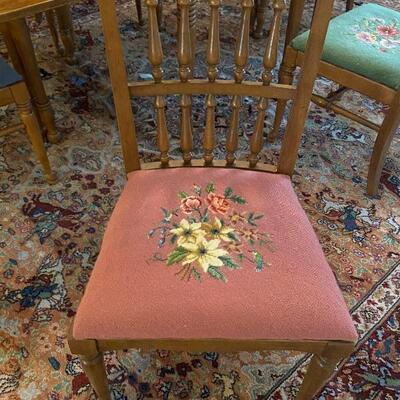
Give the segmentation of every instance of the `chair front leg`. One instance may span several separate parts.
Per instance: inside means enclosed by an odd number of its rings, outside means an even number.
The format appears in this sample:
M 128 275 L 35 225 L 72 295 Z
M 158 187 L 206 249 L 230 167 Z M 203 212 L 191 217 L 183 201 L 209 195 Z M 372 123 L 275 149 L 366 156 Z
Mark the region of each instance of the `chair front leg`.
M 291 85 L 293 81 L 294 72 L 296 68 L 296 62 L 297 52 L 291 48 L 287 48 L 285 52 L 284 58 L 281 65 L 279 73 L 279 83 L 284 84 Z M 279 130 L 281 125 L 287 102 L 287 100 L 283 99 L 278 99 L 276 109 L 274 122 L 273 127 L 268 137 L 268 142 L 274 142 L 279 134 Z
M 310 400 L 330 377 L 331 377 L 337 364 L 345 357 L 349 354 L 349 347 L 348 345 L 342 349 L 340 344 L 332 344 L 328 343 L 324 351 L 320 354 L 315 354 L 312 359 L 308 368 L 301 387 L 296 399 L 297 400 Z
M 80 355 L 80 359 L 82 363 L 82 366 L 85 372 L 88 377 L 91 384 L 94 389 L 99 400 L 111 400 L 107 379 L 104 362 L 103 353 L 98 351 L 97 353 L 88 355 Z
M 88 377 L 91 384 L 96 393 L 97 397 L 101 400 L 111 400 L 104 363 L 103 353 L 99 350 L 97 341 L 92 339 L 82 340 L 77 340 L 73 337 L 72 330 L 73 323 L 71 325 L 68 337 L 68 343 L 70 350 L 73 354 L 78 355 L 81 361 L 83 369 Z
M 391 143 L 400 124 L 400 90 L 398 90 L 390 106 L 390 109 L 384 120 L 382 125 L 378 132 L 377 138 L 375 142 L 371 160 L 370 163 L 368 176 L 367 191 L 369 195 L 374 196 L 377 194 L 379 184 L 384 164 L 385 159 Z

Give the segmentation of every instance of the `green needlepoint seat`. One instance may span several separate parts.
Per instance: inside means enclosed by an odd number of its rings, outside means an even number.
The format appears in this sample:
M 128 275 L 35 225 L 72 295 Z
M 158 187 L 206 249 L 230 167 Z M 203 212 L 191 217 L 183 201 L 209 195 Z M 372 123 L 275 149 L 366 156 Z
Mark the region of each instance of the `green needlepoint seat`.
M 329 27 L 322 56 L 322 60 L 358 74 L 397 90 L 400 86 L 400 12 L 395 11 L 375 4 L 365 4 L 330 20 Z M 291 44 L 294 49 L 304 52 L 309 34 L 308 30 L 296 37 Z

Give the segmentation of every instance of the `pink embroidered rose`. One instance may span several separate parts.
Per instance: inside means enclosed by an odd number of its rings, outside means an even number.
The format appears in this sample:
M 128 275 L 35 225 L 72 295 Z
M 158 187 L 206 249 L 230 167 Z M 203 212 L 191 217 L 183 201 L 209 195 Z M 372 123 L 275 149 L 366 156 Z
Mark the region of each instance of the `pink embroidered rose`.
M 398 34 L 399 32 L 396 28 L 392 26 L 387 26 L 381 25 L 376 28 L 376 29 L 379 34 L 385 36 L 394 36 Z
M 229 211 L 230 207 L 230 202 L 222 196 L 214 194 L 216 193 L 210 192 L 207 197 L 208 209 L 214 213 L 219 213 L 224 215 Z
M 369 33 L 367 32 L 361 32 L 357 33 L 356 37 L 360 40 L 367 43 L 374 43 L 376 42 L 375 38 Z
M 190 214 L 194 211 L 200 209 L 202 202 L 200 198 L 195 196 L 189 196 L 181 200 L 181 203 L 180 207 L 184 214 Z

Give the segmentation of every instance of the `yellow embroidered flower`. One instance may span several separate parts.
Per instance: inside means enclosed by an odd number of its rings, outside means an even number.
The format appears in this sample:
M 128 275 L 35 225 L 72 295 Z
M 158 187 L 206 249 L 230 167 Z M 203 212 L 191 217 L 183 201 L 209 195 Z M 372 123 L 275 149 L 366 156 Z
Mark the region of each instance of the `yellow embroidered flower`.
M 212 224 L 205 223 L 203 226 L 204 230 L 213 238 L 211 239 L 219 239 L 228 242 L 232 241 L 232 239 L 227 235 L 230 233 L 234 232 L 234 229 L 223 226 L 219 218 L 214 218 L 214 220 Z
M 178 237 L 178 241 L 177 242 L 179 246 L 185 243 L 192 243 L 196 242 L 197 238 L 204 236 L 206 234 L 201 228 L 202 223 L 190 223 L 186 219 L 182 219 L 180 223 L 178 228 L 171 229 L 170 232 Z
M 223 265 L 223 261 L 219 257 L 228 255 L 228 253 L 226 250 L 218 248 L 220 240 L 216 239 L 208 241 L 202 237 L 198 237 L 195 243 L 188 243 L 182 244 L 182 247 L 190 253 L 185 257 L 183 264 L 184 265 L 197 261 L 206 274 L 210 266 L 218 267 Z

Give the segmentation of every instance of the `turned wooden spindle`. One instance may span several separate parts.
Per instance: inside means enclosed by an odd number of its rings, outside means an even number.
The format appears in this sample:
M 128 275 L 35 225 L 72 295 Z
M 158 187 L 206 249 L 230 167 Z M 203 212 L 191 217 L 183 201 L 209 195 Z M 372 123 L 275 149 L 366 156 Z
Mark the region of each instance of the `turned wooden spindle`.
M 161 83 L 163 75 L 162 64 L 163 58 L 163 54 L 159 30 L 157 12 L 158 0 L 146 0 L 146 5 L 148 9 L 148 24 L 149 34 L 148 55 L 149 61 L 152 66 L 152 73 L 155 83 Z M 156 96 L 155 100 L 155 104 L 157 127 L 157 140 L 160 153 L 161 164 L 166 167 L 169 162 L 169 158 L 168 154 L 169 148 L 169 140 L 166 122 L 165 107 L 165 101 L 163 96 Z
M 240 27 L 239 33 L 237 38 L 235 52 L 234 56 L 235 62 L 234 78 L 236 83 L 239 84 L 244 80 L 245 67 L 246 67 L 249 55 L 249 38 L 250 32 L 251 14 L 254 4 L 254 0 L 242 0 L 242 9 Z M 231 103 L 232 111 L 226 145 L 227 154 L 226 159 L 228 166 L 232 166 L 235 161 L 235 156 L 234 154 L 237 149 L 238 141 L 238 131 L 240 119 L 240 111 L 242 103 L 240 96 L 235 95 L 232 99 Z
M 273 0 L 273 7 L 274 15 L 263 59 L 263 63 L 264 69 L 262 75 L 262 81 L 264 86 L 270 85 L 272 78 L 272 71 L 276 64 L 278 51 L 280 29 L 283 11 L 285 8 L 285 0 Z M 264 133 L 264 124 L 266 112 L 268 105 L 268 100 L 264 97 L 259 100 L 257 107 L 258 113 L 253 134 L 250 141 L 250 150 L 249 163 L 251 168 L 253 168 L 257 165 L 258 159 L 258 155 L 262 150 L 264 139 L 263 137 Z
M 220 61 L 220 49 L 219 26 L 219 8 L 222 0 L 209 0 L 209 4 L 211 9 L 207 53 L 208 72 L 207 73 L 209 82 L 212 83 L 216 80 L 218 72 L 217 67 Z M 215 145 L 215 113 L 216 101 L 215 96 L 211 94 L 207 96 L 206 104 L 207 108 L 205 129 L 203 141 L 205 165 L 212 165 L 213 157 L 213 152 Z
M 189 24 L 190 28 L 191 48 L 191 54 L 192 58 L 190 68 L 191 66 L 191 77 L 193 77 L 195 65 L 196 53 L 196 37 L 197 15 L 197 4 L 198 0 L 190 0 L 189 9 Z
M 186 83 L 191 76 L 192 54 L 191 32 L 189 20 L 189 10 L 190 0 L 178 0 L 179 19 L 177 47 L 178 45 L 177 55 L 179 66 L 179 76 L 182 83 Z M 191 164 L 191 153 L 193 145 L 191 118 L 191 96 L 183 94 L 180 101 L 181 110 L 181 122 L 180 126 L 181 130 L 181 147 L 183 155 L 184 164 Z

